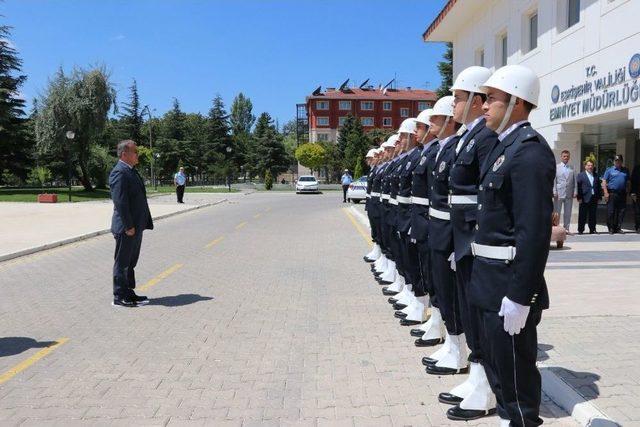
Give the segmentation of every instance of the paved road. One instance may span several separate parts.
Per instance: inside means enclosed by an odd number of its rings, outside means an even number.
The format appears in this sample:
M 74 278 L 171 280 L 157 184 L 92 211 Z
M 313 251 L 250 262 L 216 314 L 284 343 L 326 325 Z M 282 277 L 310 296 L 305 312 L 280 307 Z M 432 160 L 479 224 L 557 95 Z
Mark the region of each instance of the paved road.
M 407 328 L 400 327 L 361 257 L 369 248 L 344 211 L 337 194 L 305 195 L 256 193 L 230 202 L 161 221 L 144 239 L 138 279 L 152 301 L 148 306 L 135 309 L 116 309 L 110 305 L 112 237 L 108 235 L 0 264 L 0 425 L 222 425 L 449 426 L 444 406 L 436 402 L 437 393 L 455 385 L 461 378 L 427 376 L 419 363 L 423 352 L 414 347 Z M 576 425 L 563 411 L 547 400 L 543 409 L 545 424 Z M 495 425 L 495 418 L 464 425 Z

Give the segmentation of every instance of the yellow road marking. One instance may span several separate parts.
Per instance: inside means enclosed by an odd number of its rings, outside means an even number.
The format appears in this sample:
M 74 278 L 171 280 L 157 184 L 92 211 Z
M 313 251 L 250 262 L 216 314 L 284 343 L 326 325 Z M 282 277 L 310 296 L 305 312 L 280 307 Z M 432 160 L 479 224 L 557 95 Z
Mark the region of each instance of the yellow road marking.
M 27 359 L 0 375 L 0 384 L 1 384 L 9 380 L 19 373 L 23 371 L 50 353 L 58 347 L 65 343 L 70 339 L 66 338 L 60 338 L 53 344 L 48 347 L 42 349 Z
M 262 214 L 260 213 L 258 213 L 254 215 L 254 219 L 255 217 L 256 219 L 261 217 Z
M 224 236 L 222 236 L 212 241 L 206 245 L 206 248 L 210 248 L 212 247 L 224 239 Z
M 363 238 L 367 244 L 371 244 L 372 242 L 369 235 L 366 233 L 357 221 L 353 216 L 348 210 L 347 208 L 343 208 L 343 211 L 347 216 L 356 229 Z
M 140 292 L 146 290 L 154 286 L 162 280 L 166 278 L 178 270 L 183 267 L 184 264 L 178 263 L 169 268 L 150 280 L 145 284 L 139 288 Z
M 247 222 L 243 222 L 239 224 L 234 228 L 238 229 L 242 229 L 241 228 L 247 225 Z

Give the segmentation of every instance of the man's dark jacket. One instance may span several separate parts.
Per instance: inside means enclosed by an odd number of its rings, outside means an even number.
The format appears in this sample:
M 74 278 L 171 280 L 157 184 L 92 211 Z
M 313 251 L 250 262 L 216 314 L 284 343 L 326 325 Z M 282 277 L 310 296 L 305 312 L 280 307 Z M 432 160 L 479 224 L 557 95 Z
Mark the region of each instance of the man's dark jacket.
M 600 200 L 602 197 L 602 191 L 600 179 L 599 175 L 595 172 L 592 174 L 594 178 L 593 187 L 591 184 L 585 171 L 579 173 L 576 180 L 577 184 L 577 197 L 580 203 L 589 203 L 592 199 L 596 200 Z M 593 194 L 591 193 L 593 188 Z
M 137 233 L 145 229 L 153 229 L 153 223 L 147 202 L 145 186 L 142 179 L 136 170 L 130 167 L 122 161 L 118 161 L 112 170 L 109 177 L 109 182 L 111 197 L 114 205 L 114 209 L 111 226 L 111 231 L 114 235 L 123 233 L 128 229 L 135 227 Z

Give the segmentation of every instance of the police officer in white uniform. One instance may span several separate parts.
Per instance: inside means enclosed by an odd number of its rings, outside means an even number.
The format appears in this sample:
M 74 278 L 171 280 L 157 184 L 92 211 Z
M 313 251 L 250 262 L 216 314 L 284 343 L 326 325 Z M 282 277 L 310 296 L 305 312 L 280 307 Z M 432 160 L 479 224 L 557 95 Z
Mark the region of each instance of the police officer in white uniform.
M 538 104 L 539 78 L 529 69 L 520 65 L 508 65 L 497 70 L 482 87 L 488 96 L 484 106 L 486 125 L 498 134 L 498 140 L 481 167 L 475 240 L 472 246 L 474 261 L 468 297 L 478 308 L 478 321 L 482 328 L 482 351 L 486 373 L 497 400 L 497 411 L 503 426 L 536 426 L 542 424 L 539 414 L 541 398 L 541 378 L 536 366 L 537 346 L 537 325 L 541 319 L 542 310 L 549 307 L 549 299 L 544 274 L 548 254 L 553 206 L 553 182 L 555 174 L 555 158 L 545 139 L 535 131 L 528 122 L 529 112 Z

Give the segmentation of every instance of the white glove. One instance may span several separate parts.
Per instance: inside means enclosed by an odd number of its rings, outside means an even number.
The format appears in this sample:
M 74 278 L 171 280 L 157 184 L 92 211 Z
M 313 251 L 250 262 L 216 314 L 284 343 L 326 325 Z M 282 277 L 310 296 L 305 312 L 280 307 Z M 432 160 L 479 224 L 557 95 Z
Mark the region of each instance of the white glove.
M 455 254 L 453 251 L 448 259 L 449 262 L 450 260 L 450 267 L 455 273 L 456 269 Z
M 411 242 L 411 243 L 416 244 L 417 242 L 417 240 L 412 238 L 411 240 L 410 238 Z
M 501 308 L 498 314 L 504 317 L 504 330 L 512 336 L 519 334 L 524 327 L 530 310 L 530 306 L 524 306 L 512 301 L 505 296 L 502 300 Z
M 407 234 L 410 235 L 411 233 L 411 226 L 408 230 Z

